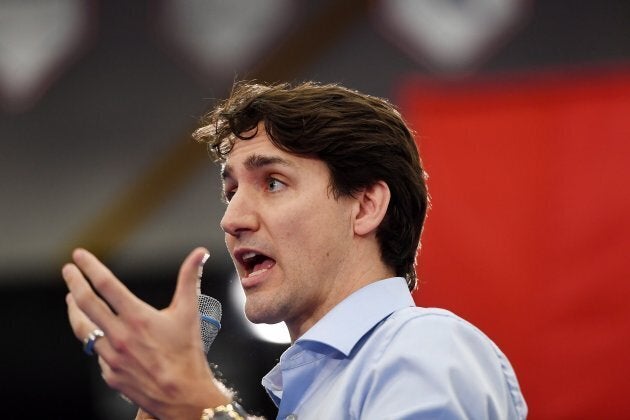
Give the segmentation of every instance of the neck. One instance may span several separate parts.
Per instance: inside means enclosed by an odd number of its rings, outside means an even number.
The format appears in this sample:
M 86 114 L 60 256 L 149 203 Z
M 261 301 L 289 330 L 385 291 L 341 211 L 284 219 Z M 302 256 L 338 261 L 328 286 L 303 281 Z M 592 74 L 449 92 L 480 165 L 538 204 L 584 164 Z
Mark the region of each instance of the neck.
M 380 257 L 380 252 L 376 255 L 372 254 L 367 258 L 349 258 L 343 265 L 334 277 L 328 282 L 322 281 L 321 288 L 326 291 L 321 296 L 320 304 L 316 308 L 316 312 L 312 313 L 301 313 L 300 318 L 294 319 L 287 319 L 285 322 L 289 330 L 292 343 L 307 331 L 329 312 L 333 308 L 353 293 L 369 284 L 377 281 L 395 276 L 395 272 L 392 268 L 385 266 Z M 369 255 L 358 252 L 354 254 L 363 257 Z

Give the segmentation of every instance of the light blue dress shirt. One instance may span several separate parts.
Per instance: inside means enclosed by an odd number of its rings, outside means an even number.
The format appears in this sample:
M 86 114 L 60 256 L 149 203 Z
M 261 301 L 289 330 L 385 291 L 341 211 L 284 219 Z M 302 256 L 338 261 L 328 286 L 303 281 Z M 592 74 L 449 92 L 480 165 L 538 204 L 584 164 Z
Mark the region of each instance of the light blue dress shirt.
M 403 278 L 392 278 L 373 283 L 357 291 L 336 306 L 283 353 L 279 362 L 262 380 L 263 385 L 279 409 L 278 419 L 361 419 L 370 420 L 399 419 L 524 419 L 527 414 L 527 407 L 510 363 L 496 345 L 476 327 L 446 310 L 416 307 Z

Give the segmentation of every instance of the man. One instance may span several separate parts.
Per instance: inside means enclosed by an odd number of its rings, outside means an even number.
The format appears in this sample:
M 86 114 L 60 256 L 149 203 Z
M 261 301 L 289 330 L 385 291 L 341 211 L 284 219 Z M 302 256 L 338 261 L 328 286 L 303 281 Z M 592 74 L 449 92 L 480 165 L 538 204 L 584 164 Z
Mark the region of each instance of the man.
M 286 322 L 293 343 L 270 373 L 263 378 L 263 384 L 279 409 L 278 418 L 320 419 L 525 418 L 527 409 L 512 368 L 500 350 L 478 329 L 447 311 L 415 307 L 410 291 L 416 288 L 415 260 L 428 203 L 425 177 L 413 137 L 398 112 L 388 102 L 334 85 L 303 84 L 266 86 L 243 83 L 236 86 L 230 98 L 215 109 L 194 137 L 207 142 L 214 157 L 221 162 L 226 206 L 221 226 L 246 295 L 245 313 L 252 322 Z M 62 271 L 70 291 L 67 298 L 70 323 L 76 336 L 97 353 L 104 380 L 142 407 L 139 418 L 200 419 L 205 408 L 218 419 L 243 412 L 231 405 L 233 396 L 214 379 L 203 354 L 196 311 L 196 281 L 206 250 L 195 249 L 182 264 L 172 304 L 160 312 L 136 298 L 92 255 L 79 248 Z M 86 278 L 101 296 L 95 295 Z

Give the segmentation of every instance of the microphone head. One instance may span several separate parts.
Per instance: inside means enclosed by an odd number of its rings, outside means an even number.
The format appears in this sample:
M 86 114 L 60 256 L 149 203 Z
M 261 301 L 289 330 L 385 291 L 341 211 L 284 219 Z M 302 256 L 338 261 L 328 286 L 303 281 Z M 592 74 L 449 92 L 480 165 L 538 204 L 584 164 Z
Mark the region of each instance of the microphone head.
M 221 303 L 217 300 L 209 296 L 202 294 L 198 294 L 198 308 L 200 316 L 201 328 L 201 335 L 204 347 L 204 352 L 207 353 L 212 343 L 216 337 L 221 327 L 220 320 L 221 322 L 222 310 Z

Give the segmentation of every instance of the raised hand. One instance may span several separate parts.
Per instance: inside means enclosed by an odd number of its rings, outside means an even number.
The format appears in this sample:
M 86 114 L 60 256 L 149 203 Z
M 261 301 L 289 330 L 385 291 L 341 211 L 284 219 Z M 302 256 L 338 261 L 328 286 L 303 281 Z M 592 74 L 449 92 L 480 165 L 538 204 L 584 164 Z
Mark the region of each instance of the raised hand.
M 61 272 L 69 290 L 66 300 L 69 320 L 75 336 L 82 341 L 98 328 L 105 333 L 102 337 L 95 336 L 89 345 L 98 356 L 98 360 L 105 382 L 140 406 L 147 413 L 161 419 L 197 419 L 204 408 L 225 404 L 231 400 L 231 395 L 214 377 L 207 363 L 200 336 L 200 326 L 197 308 L 197 284 L 199 272 L 207 252 L 204 248 L 197 248 L 189 254 L 181 266 L 174 295 L 169 306 L 162 310 L 157 310 L 135 296 L 94 256 L 86 250 L 78 249 L 73 252 L 73 263 L 66 264 Z

